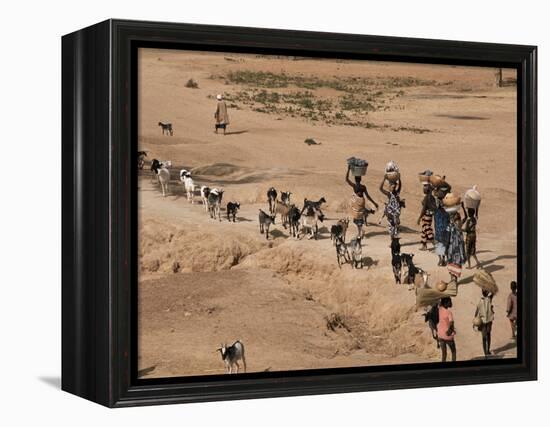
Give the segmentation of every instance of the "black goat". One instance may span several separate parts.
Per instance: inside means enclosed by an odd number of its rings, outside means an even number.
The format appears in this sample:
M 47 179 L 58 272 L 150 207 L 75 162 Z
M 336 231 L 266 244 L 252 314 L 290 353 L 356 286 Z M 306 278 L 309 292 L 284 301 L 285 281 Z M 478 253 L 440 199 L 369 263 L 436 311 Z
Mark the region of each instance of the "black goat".
M 228 202 L 226 208 L 226 212 L 228 221 L 231 221 L 231 216 L 233 222 L 236 222 L 236 215 L 238 211 L 240 208 L 240 203 L 236 202 Z

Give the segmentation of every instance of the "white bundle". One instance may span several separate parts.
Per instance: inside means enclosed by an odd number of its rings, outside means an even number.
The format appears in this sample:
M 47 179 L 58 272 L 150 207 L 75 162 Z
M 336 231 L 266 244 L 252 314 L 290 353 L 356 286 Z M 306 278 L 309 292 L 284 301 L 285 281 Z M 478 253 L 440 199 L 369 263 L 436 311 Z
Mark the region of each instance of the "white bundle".
M 385 171 L 386 173 L 391 172 L 399 172 L 399 168 L 397 164 L 392 160 L 386 164 Z

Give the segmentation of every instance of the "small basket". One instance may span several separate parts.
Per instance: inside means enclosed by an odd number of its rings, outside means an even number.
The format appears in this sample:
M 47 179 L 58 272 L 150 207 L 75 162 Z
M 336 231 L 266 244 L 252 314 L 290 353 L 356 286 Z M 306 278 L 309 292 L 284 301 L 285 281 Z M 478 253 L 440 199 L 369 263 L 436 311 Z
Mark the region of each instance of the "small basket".
M 429 176 L 429 182 L 433 185 L 431 186 L 437 187 L 443 183 L 444 181 L 444 179 L 439 175 L 433 175 Z
M 366 175 L 368 165 L 359 166 L 351 165 L 350 167 L 350 171 L 353 176 L 362 176 Z
M 448 208 L 453 207 L 460 205 L 461 201 L 461 200 L 460 196 L 458 196 L 452 193 L 447 193 L 443 199 L 443 205 Z

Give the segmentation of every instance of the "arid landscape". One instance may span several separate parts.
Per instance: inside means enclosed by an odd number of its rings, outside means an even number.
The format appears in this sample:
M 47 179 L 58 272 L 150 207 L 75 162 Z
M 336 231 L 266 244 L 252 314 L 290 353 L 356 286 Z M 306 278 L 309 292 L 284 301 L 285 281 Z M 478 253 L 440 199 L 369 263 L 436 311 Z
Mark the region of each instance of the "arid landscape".
M 351 188 L 345 183 L 346 159 L 354 155 L 370 162 L 365 181 L 370 194 L 382 207 L 386 197 L 378 190 L 388 160 L 399 164 L 403 185 L 401 196 L 407 202 L 401 216 L 401 252 L 413 253 L 415 263 L 428 272 L 430 285 L 449 277 L 446 268 L 437 266 L 437 257 L 432 251 L 420 252 L 420 227 L 417 223 L 423 195 L 417 174 L 428 169 L 445 176 L 458 195 L 476 184 L 482 196 L 478 226 L 478 256 L 483 267 L 493 274 L 501 291 L 494 297 L 493 358 L 517 357 L 505 311 L 510 280 L 516 280 L 516 99 L 515 70 L 504 70 L 502 85 L 497 84 L 497 69 L 453 66 L 140 49 L 138 65 L 138 150 L 147 152 L 145 166 L 139 175 L 139 269 L 138 292 L 139 375 L 144 378 L 220 374 L 225 373 L 218 346 L 240 339 L 245 345 L 248 372 L 272 371 L 427 362 L 438 362 L 441 357 L 422 314 L 415 306 L 415 292 L 394 283 L 386 222 L 381 220 L 382 208 L 370 216 L 363 245 L 365 268 L 338 267 L 329 229 L 337 220 L 348 216 Z M 291 202 L 301 207 L 304 199 L 326 198 L 319 239 L 292 239 L 278 217 L 267 240 L 259 231 L 258 209 L 268 210 L 266 193 L 270 187 L 291 192 Z M 464 268 L 457 295 L 453 300 L 458 360 L 484 359 L 480 333 L 472 328 L 472 317 L 481 292 L 471 279 L 475 271 Z M 209 217 L 197 192 L 201 185 L 224 188 L 223 205 L 232 200 L 241 204 L 235 223 L 228 221 L 222 208 L 222 222 Z M 169 160 L 172 164 L 168 194 L 164 198 L 148 167 L 152 159 Z M 213 133 L 217 93 L 225 96 L 230 120 L 226 135 Z M 189 169 L 197 187 L 193 203 L 188 201 L 178 175 L 181 168 Z M 158 123 L 172 123 L 173 135 L 163 135 Z M 357 231 L 351 223 L 347 240 Z

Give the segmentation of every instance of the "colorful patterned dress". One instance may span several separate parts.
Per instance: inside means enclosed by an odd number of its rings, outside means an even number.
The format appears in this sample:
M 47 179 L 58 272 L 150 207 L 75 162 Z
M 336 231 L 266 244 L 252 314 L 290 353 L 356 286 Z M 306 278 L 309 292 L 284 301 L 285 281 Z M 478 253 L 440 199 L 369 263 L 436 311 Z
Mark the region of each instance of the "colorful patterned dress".
M 434 212 L 435 208 L 435 201 L 432 195 L 429 194 L 424 197 L 423 203 L 423 207 L 424 213 L 421 219 L 421 241 L 424 246 L 429 242 L 433 242 L 434 238 L 434 233 L 432 225 Z
M 440 256 L 444 256 L 446 251 L 446 247 L 448 242 L 448 233 L 447 228 L 449 224 L 449 214 L 446 212 L 441 204 L 435 210 L 434 216 L 435 234 L 434 233 L 435 246 L 435 250 L 436 254 Z
M 386 206 L 385 211 L 388 223 L 388 230 L 391 237 L 397 237 L 399 230 L 400 220 L 401 206 L 398 195 L 390 193 L 388 202 Z
M 471 256 L 476 255 L 476 242 L 477 238 L 476 233 L 476 229 L 477 221 L 475 217 L 468 217 L 465 222 L 463 231 L 465 232 L 465 248 L 467 257 Z
M 457 226 L 455 222 L 450 222 L 447 228 L 449 239 L 446 252 L 448 264 L 447 265 L 448 270 L 451 275 L 457 278 L 461 276 L 462 266 L 466 260 L 463 235 L 461 229 Z

